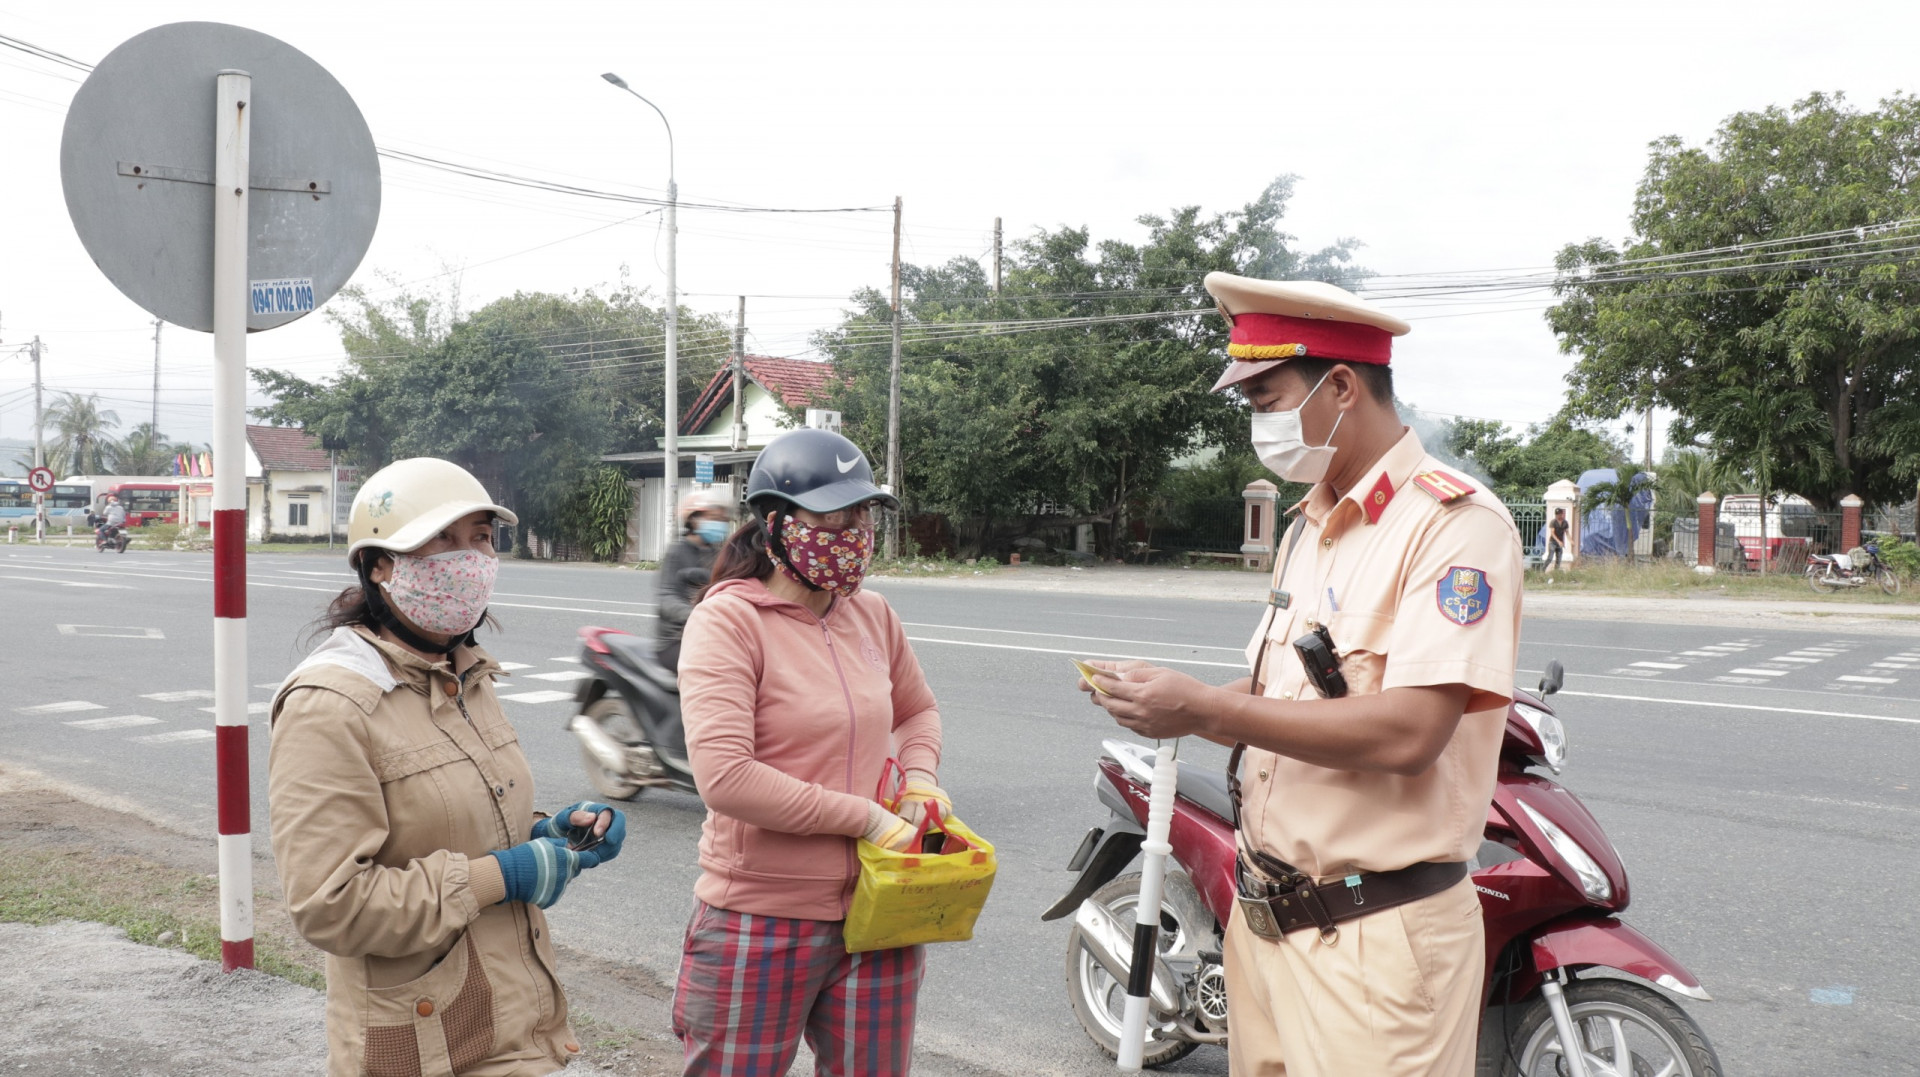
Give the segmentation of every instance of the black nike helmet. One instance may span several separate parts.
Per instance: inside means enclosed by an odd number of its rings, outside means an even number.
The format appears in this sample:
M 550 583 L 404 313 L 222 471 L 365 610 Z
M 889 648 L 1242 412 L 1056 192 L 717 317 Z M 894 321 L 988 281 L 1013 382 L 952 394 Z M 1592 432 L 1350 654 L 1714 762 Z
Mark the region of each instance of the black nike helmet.
M 897 510 L 898 499 L 874 483 L 872 470 L 864 454 L 853 442 L 836 432 L 804 427 L 775 437 L 758 456 L 747 481 L 746 500 L 760 514 L 779 506 L 792 506 L 819 513 L 829 513 L 874 500 Z

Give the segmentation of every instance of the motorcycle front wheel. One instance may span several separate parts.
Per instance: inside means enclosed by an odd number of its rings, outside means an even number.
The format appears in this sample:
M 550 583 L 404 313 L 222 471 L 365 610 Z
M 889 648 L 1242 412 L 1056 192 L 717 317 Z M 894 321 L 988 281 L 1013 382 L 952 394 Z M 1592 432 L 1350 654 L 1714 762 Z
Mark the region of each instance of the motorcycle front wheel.
M 1838 586 L 1825 568 L 1817 568 L 1810 566 L 1807 570 L 1807 580 L 1810 586 L 1816 593 L 1829 594 L 1837 590 Z
M 1891 568 L 1880 566 L 1877 570 L 1876 575 L 1878 584 L 1883 593 L 1890 596 L 1898 595 L 1901 588 L 1900 580 Z
M 638 743 L 636 738 L 643 739 L 638 724 L 620 697 L 609 694 L 589 705 L 583 713 L 583 717 L 593 722 L 617 741 L 628 744 Z M 623 772 L 606 768 L 583 742 L 579 747 L 581 761 L 591 785 L 602 798 L 614 801 L 629 800 L 638 795 L 644 787 L 641 783 L 630 780 Z
M 1723 1068 L 1701 1029 L 1686 1013 L 1659 992 L 1629 981 L 1601 979 L 1574 982 L 1566 987 L 1565 996 L 1589 1077 L 1723 1077 Z M 1501 1066 L 1502 1077 L 1561 1077 L 1568 1072 L 1564 1049 L 1545 998 L 1537 996 L 1522 1014 Z
M 1117 1059 L 1127 984 L 1115 979 L 1085 947 L 1078 927 L 1070 933 L 1065 964 L 1066 984 L 1073 1011 L 1087 1035 L 1110 1057 Z M 1213 921 L 1187 875 L 1170 869 L 1164 875 L 1160 943 L 1160 953 L 1188 956 L 1214 946 Z M 1135 872 L 1120 876 L 1093 894 L 1092 899 L 1105 905 L 1122 925 L 1130 929 L 1139 900 L 1140 874 Z M 1191 1053 L 1198 1044 L 1148 1038 L 1143 1055 L 1143 1067 L 1151 1068 L 1169 1064 Z

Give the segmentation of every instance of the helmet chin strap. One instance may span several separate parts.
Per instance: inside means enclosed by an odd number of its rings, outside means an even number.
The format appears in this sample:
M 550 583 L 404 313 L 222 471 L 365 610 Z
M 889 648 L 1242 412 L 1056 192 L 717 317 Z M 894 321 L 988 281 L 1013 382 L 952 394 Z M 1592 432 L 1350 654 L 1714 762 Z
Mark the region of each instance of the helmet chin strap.
M 373 557 L 362 558 L 359 570 L 363 593 L 366 597 L 369 608 L 378 624 L 408 646 L 418 651 L 441 654 L 450 657 L 453 650 L 462 645 L 472 646 L 475 642 L 475 634 L 478 624 L 463 635 L 453 637 L 445 644 L 433 642 L 416 632 L 395 614 L 378 584 L 371 579 L 371 565 Z M 480 621 L 485 620 L 484 610 Z
M 787 514 L 776 509 L 768 518 L 766 524 L 768 548 L 783 566 L 787 568 L 791 576 L 813 592 L 819 592 L 826 589 L 811 581 L 791 563 L 783 535 L 783 520 L 788 518 Z

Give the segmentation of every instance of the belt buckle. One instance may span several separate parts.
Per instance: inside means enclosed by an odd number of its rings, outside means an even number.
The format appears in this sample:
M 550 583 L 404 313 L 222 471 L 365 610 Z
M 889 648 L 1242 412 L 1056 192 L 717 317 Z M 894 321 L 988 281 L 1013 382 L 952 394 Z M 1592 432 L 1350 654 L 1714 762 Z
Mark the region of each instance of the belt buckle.
M 1248 928 L 1257 936 L 1268 941 L 1281 939 L 1282 933 L 1270 906 L 1265 899 L 1249 897 L 1236 894 L 1236 898 Z

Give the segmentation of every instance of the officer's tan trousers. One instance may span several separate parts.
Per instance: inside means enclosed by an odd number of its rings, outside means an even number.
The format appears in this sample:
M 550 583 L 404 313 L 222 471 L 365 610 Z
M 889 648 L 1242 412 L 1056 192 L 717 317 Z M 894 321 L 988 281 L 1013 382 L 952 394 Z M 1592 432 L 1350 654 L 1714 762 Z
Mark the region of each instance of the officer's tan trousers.
M 1252 934 L 1236 906 L 1226 934 L 1224 959 L 1229 1008 L 1230 1072 L 1236 1077 L 1473 1077 L 1485 963 L 1483 918 L 1471 878 L 1435 896 L 1340 924 L 1337 942 L 1326 945 L 1312 929 L 1292 932 L 1273 942 Z

